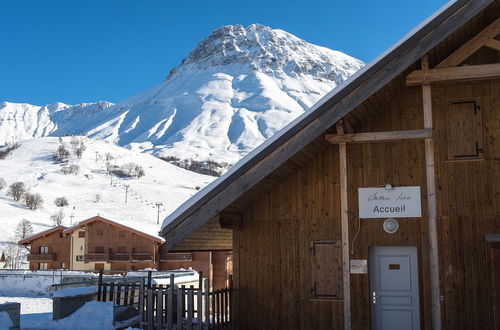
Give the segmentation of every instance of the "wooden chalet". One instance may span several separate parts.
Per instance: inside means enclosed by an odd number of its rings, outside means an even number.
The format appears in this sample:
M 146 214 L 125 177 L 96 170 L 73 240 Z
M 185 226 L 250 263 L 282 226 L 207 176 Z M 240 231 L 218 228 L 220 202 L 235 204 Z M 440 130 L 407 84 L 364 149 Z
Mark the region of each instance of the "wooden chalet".
M 126 271 L 145 269 L 172 270 L 182 268 L 186 269 L 191 268 L 202 273 L 210 279 L 210 288 L 219 289 L 226 287 L 232 272 L 232 252 L 225 250 L 203 250 L 168 253 L 164 252 L 164 239 L 155 235 L 151 235 L 100 216 L 95 216 L 68 228 L 61 225 L 39 233 L 18 242 L 29 247 L 28 259 L 31 270 L 56 269 Z
M 167 250 L 232 249 L 234 254 L 233 325 L 238 329 L 500 329 L 500 0 L 458 0 L 449 3 L 392 48 L 322 99 L 308 111 L 248 155 L 223 176 L 189 200 L 166 219 L 161 234 L 165 237 Z
M 76 225 L 64 230 L 63 234 L 71 237 L 71 269 L 80 270 L 135 270 L 149 268 L 156 268 L 160 259 L 159 252 L 159 246 L 165 241 L 159 237 L 154 236 L 99 216 L 96 216 L 80 222 Z
M 56 226 L 56 227 L 37 233 L 18 242 L 21 245 L 27 246 L 29 251 L 27 258 L 30 270 L 63 269 L 69 269 L 70 265 L 70 242 L 69 238 L 63 236 L 63 231 L 67 228 L 63 226 Z

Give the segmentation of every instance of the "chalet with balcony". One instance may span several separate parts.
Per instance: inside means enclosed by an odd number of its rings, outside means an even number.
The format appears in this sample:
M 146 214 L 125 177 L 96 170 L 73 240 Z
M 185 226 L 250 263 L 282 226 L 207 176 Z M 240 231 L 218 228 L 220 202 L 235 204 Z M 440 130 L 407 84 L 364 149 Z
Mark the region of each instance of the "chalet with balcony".
M 164 240 L 160 237 L 154 236 L 99 216 L 95 216 L 64 230 L 63 234 L 70 238 L 70 247 L 71 253 L 70 268 L 76 270 L 135 270 L 149 268 L 157 268 L 159 260 L 159 246 L 163 244 Z
M 64 237 L 63 232 L 67 227 L 62 226 L 58 226 L 36 234 L 26 238 L 18 242 L 20 244 L 28 247 L 29 253 L 27 258 L 29 262 L 29 269 L 32 270 L 59 269 L 70 269 L 70 240 L 68 237 Z

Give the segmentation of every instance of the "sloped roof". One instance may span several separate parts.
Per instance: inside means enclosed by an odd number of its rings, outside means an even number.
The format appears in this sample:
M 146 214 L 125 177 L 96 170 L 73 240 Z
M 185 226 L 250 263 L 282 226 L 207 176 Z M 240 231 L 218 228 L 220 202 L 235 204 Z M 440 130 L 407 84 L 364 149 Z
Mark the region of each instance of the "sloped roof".
M 242 159 L 225 174 L 213 182 L 183 204 L 164 220 L 160 234 L 167 239 L 166 248 L 170 249 L 234 201 L 334 124 L 418 60 L 495 0 L 458 0 L 451 1 L 412 31 L 392 47 L 331 92 L 325 96 L 308 110 Z
M 46 236 L 54 232 L 61 231 L 65 230 L 67 228 L 59 224 L 59 226 L 51 228 L 47 230 L 37 233 L 25 238 L 25 239 L 19 241 L 18 244 L 23 245 L 31 244 L 32 241 L 39 238 Z
M 143 237 L 154 241 L 160 244 L 164 242 L 164 239 L 160 237 L 151 235 L 130 227 L 108 219 L 104 218 L 100 216 L 94 216 L 66 229 L 62 232 L 65 234 L 69 234 L 73 232 L 78 229 L 83 227 L 90 223 L 97 221 L 103 222 L 124 230 L 128 231 Z

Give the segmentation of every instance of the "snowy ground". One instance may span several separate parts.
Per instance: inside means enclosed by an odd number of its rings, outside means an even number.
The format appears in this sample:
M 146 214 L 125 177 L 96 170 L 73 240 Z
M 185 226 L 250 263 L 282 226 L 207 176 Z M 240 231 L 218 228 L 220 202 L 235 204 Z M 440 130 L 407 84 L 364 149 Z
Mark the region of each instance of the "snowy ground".
M 7 193 L 7 188 L 0 190 L 0 219 L 2 226 L 0 233 L 0 243 L 12 240 L 16 226 L 23 218 L 32 222 L 35 233 L 54 226 L 49 217 L 61 209 L 54 204 L 55 197 L 66 197 L 70 205 L 62 208 L 65 215 L 63 225 L 69 226 L 71 222 L 79 222 L 98 214 L 105 217 L 157 236 L 163 219 L 183 202 L 215 178 L 185 170 L 146 154 L 139 154 L 112 144 L 85 138 L 87 148 L 80 160 L 73 155 L 71 144 L 73 137 L 65 137 L 62 142 L 71 153 L 69 164 L 79 165 L 81 171 L 76 175 L 66 175 L 61 172 L 62 165 L 53 162 L 52 157 L 60 145 L 58 138 L 47 137 L 28 140 L 21 142 L 21 146 L 4 159 L 0 159 L 0 176 L 9 184 L 18 181 L 24 182 L 31 193 L 39 193 L 44 200 L 43 207 L 35 211 L 29 210 L 23 203 L 14 201 Z M 118 166 L 132 162 L 142 166 L 145 171 L 145 176 L 140 178 L 126 179 L 107 175 L 105 158 L 107 153 L 114 157 L 108 163 Z M 157 211 L 156 202 L 161 202 L 160 213 L 160 225 L 157 225 Z M 127 204 L 125 200 L 127 184 L 128 186 Z M 100 195 L 100 200 L 96 201 L 96 195 Z
M 31 297 L 18 297 L 20 296 L 6 297 L 0 296 L 0 304 L 8 302 L 14 302 L 21 303 L 21 329 L 37 328 L 38 324 L 45 324 L 52 319 L 52 300 L 51 298 L 35 296 Z

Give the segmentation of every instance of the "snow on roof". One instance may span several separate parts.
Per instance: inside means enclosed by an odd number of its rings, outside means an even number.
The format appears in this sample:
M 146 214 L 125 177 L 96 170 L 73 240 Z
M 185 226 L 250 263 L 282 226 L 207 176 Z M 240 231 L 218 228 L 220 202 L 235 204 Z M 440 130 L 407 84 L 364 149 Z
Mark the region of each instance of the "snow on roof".
M 150 237 L 157 241 L 163 242 L 165 241 L 163 237 L 157 235 L 158 231 L 157 232 L 158 226 L 156 225 L 151 225 L 142 223 L 138 223 L 133 221 L 127 221 L 118 219 L 110 220 L 99 215 L 94 217 L 84 220 L 64 230 L 64 233 L 67 234 L 72 232 L 88 223 L 95 221 L 103 221 L 119 227 L 127 227 L 124 228 L 133 231 L 141 235 Z

